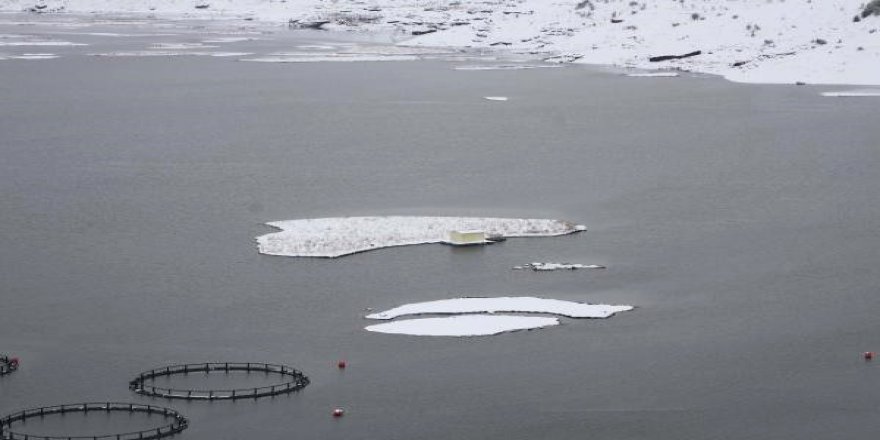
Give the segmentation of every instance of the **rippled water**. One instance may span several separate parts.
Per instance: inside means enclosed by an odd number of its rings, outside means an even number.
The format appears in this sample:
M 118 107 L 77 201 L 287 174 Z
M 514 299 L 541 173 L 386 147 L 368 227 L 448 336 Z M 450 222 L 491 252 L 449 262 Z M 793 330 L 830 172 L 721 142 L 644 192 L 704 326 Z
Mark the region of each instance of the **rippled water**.
M 599 68 L 456 71 L 457 61 L 268 64 L 207 57 L 98 58 L 85 55 L 98 50 L 143 50 L 153 42 L 192 42 L 217 36 L 194 28 L 184 37 L 63 37 L 92 46 L 51 49 L 58 60 L 0 60 L 0 350 L 22 357 L 21 370 L 0 380 L 0 411 L 79 401 L 130 401 L 174 406 L 192 419 L 185 439 L 573 438 L 624 439 L 862 438 L 878 431 L 879 369 L 859 358 L 862 351 L 880 348 L 876 264 L 880 225 L 876 101 L 822 98 L 813 87 L 740 85 L 709 77 L 630 78 Z M 513 239 L 490 247 L 461 249 L 432 245 L 387 249 L 330 260 L 261 256 L 253 238 L 268 231 L 265 221 L 312 217 L 386 214 L 503 216 L 563 218 L 588 225 L 585 234 L 543 239 Z M 607 320 L 564 320 L 560 327 L 474 339 L 408 337 L 364 332 L 364 310 L 462 295 L 522 295 L 636 305 L 639 309 Z M 166 364 L 207 361 L 279 362 L 305 371 L 313 381 L 301 394 L 252 401 L 206 403 L 153 400 L 130 393 L 126 383 L 140 371 Z M 324 36 L 282 33 L 267 40 L 224 44 L 223 50 L 281 52 L 327 40 Z M 533 260 L 608 265 L 606 270 L 540 273 L 510 269 Z M 0 33 L 44 32 L 38 27 L 6 23 Z M 348 410 L 341 420 L 330 417 L 337 405 Z M 483 96 L 508 96 L 507 102 L 486 101 Z M 348 369 L 336 370 L 338 358 L 348 359 Z M 120 31 L 103 23 L 90 31 Z

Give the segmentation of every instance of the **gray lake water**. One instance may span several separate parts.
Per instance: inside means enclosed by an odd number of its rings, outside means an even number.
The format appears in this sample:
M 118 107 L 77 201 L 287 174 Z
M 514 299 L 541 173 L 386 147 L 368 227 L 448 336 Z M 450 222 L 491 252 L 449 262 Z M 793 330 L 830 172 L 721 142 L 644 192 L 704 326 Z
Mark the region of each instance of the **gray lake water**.
M 5 49 L 1 52 L 53 52 L 63 57 L 44 61 L 0 60 L 0 350 L 22 357 L 21 370 L 0 380 L 0 414 L 39 405 L 107 400 L 158 404 L 178 409 L 192 420 L 180 439 L 744 439 L 865 438 L 880 430 L 880 364 L 862 361 L 861 352 L 879 349 L 880 137 L 877 100 L 821 98 L 824 87 L 742 85 L 711 77 L 627 78 L 606 69 L 577 67 L 515 71 L 454 71 L 463 62 L 445 59 L 410 62 L 268 64 L 205 57 L 91 57 L 88 52 L 143 49 L 152 41 L 198 41 L 212 29 L 187 28 L 169 36 L 120 38 L 63 34 L 70 28 L 12 23 L 23 16 L 0 17 L 0 34 L 43 34 L 92 46 Z M 331 260 L 258 255 L 253 237 L 271 231 L 263 222 L 297 218 L 391 214 L 563 218 L 588 225 L 587 233 L 547 239 L 516 239 L 484 248 L 454 249 L 437 245 L 385 249 Z M 639 306 L 610 320 L 563 320 L 560 327 L 481 338 L 423 338 L 363 332 L 365 310 L 463 295 L 523 295 Z M 145 398 L 129 392 L 126 383 L 140 371 L 168 364 L 207 361 L 280 362 L 302 370 L 313 382 L 299 394 L 253 401 L 192 403 Z M 237 43 L 217 50 L 280 51 L 332 37 L 275 30 L 267 40 Z M 510 270 L 529 261 L 562 261 L 608 265 L 608 270 L 543 273 Z M 129 417 L 96 417 L 88 432 L 130 429 Z M 30 433 L 58 433 L 59 425 L 49 420 L 27 424 Z M 115 31 L 124 26 L 93 24 L 88 32 Z M 336 406 L 346 408 L 345 418 L 330 417 Z M 506 103 L 483 100 L 491 95 L 510 97 Z M 334 364 L 343 357 L 350 366 L 342 372 Z

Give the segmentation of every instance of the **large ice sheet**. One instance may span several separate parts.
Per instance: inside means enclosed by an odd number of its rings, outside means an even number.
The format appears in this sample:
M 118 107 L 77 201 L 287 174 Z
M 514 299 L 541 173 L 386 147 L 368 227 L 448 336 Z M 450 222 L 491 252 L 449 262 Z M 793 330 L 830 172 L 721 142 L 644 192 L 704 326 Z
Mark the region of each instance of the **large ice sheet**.
M 382 333 L 411 335 L 418 336 L 451 336 L 456 337 L 479 336 L 485 336 L 520 330 L 534 329 L 558 325 L 558 319 L 545 317 L 502 316 L 494 315 L 465 315 L 461 316 L 412 319 L 373 325 L 364 328 L 368 331 Z
M 349 217 L 306 219 L 270 222 L 266 224 L 282 230 L 257 237 L 259 253 L 271 255 L 311 257 L 335 257 L 387 247 L 442 242 L 448 240 L 449 230 L 481 230 L 490 235 L 498 235 L 506 237 L 535 237 L 563 235 L 585 230 L 586 227 L 565 221 L 546 219 L 487 218 L 469 217 L 437 217 L 390 216 L 386 217 Z
M 607 318 L 617 313 L 632 310 L 633 306 L 623 305 L 589 304 L 562 300 L 531 297 L 494 297 L 490 298 L 466 297 L 408 304 L 384 311 L 367 315 L 368 319 L 388 320 L 407 315 L 440 314 L 485 313 L 496 313 L 500 312 L 515 313 L 541 313 L 552 314 L 575 318 Z

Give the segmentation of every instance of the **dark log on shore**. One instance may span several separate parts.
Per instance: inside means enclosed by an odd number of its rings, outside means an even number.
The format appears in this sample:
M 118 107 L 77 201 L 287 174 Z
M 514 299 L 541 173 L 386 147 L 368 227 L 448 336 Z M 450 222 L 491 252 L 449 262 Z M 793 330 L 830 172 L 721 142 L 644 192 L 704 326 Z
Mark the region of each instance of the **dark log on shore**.
M 670 60 L 681 59 L 695 56 L 699 55 L 703 52 L 699 50 L 691 52 L 681 55 L 666 55 L 650 57 L 648 62 L 660 62 Z

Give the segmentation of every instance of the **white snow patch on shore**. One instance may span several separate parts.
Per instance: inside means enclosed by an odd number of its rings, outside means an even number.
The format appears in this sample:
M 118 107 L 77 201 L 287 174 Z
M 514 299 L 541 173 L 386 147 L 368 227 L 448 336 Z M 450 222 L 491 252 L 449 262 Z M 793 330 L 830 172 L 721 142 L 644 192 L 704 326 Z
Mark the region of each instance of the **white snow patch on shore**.
M 305 219 L 271 222 L 266 224 L 282 230 L 257 237 L 259 253 L 271 255 L 313 257 L 335 257 L 387 247 L 445 242 L 451 230 L 482 230 L 488 235 L 499 235 L 505 237 L 535 237 L 563 235 L 585 230 L 585 226 L 559 220 L 461 217 L 427 217 L 392 216 L 388 217 L 352 217 Z
M 778 1 L 738 0 L 609 0 L 585 2 L 578 0 L 519 0 L 511 2 L 452 2 L 439 4 L 434 0 L 376 1 L 347 0 L 327 1 L 212 0 L 208 9 L 194 9 L 192 0 L 40 0 L 46 11 L 132 13 L 179 19 L 254 19 L 281 22 L 329 22 L 323 27 L 332 31 L 365 31 L 410 38 L 402 43 L 408 46 L 469 48 L 484 51 L 506 51 L 571 62 L 651 69 L 672 68 L 721 75 L 733 81 L 764 83 L 787 83 L 880 85 L 880 43 L 878 39 L 879 16 L 870 16 L 854 20 L 864 5 L 864 0 Z M 20 12 L 34 6 L 34 0 L 0 0 L 0 11 Z M 649 57 L 683 54 L 699 50 L 701 55 L 652 63 Z M 433 31 L 419 36 L 411 33 L 427 30 Z M 78 23 L 55 23 L 59 26 L 74 26 Z
M 880 89 L 862 89 L 858 90 L 837 91 L 831 92 L 824 92 L 820 95 L 827 97 L 880 97 Z
M 494 297 L 490 298 L 466 297 L 408 304 L 384 311 L 367 315 L 367 319 L 388 320 L 407 315 L 442 314 L 493 313 L 505 312 L 510 313 L 541 313 L 552 314 L 574 318 L 608 318 L 620 312 L 633 310 L 632 306 L 624 305 L 590 304 L 561 300 L 532 297 Z
M 487 336 L 513 331 L 534 329 L 558 325 L 560 321 L 556 318 L 488 315 L 465 315 L 449 317 L 412 319 L 368 326 L 364 329 L 371 332 L 420 336 L 449 336 L 454 337 Z

